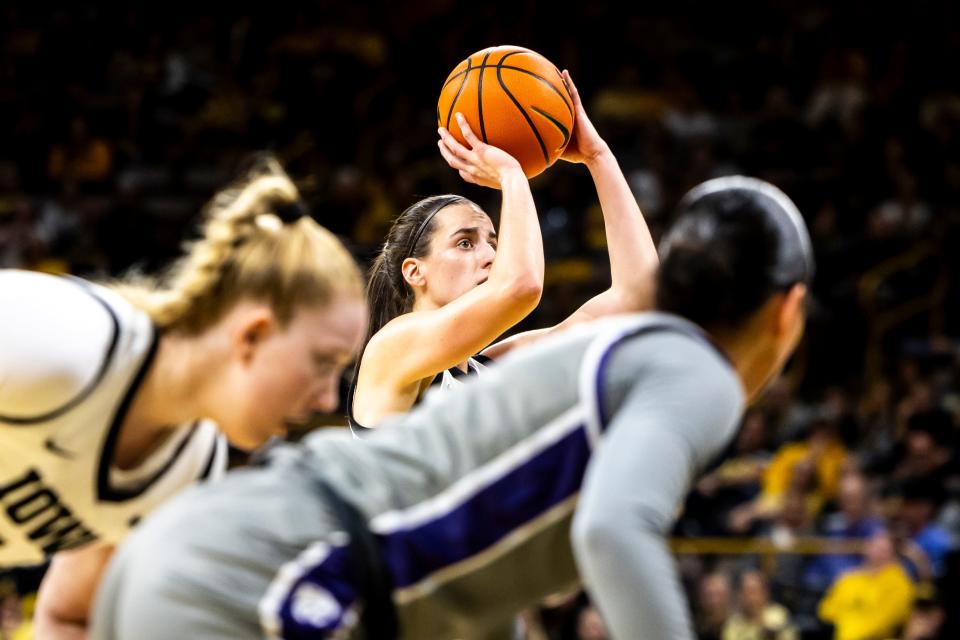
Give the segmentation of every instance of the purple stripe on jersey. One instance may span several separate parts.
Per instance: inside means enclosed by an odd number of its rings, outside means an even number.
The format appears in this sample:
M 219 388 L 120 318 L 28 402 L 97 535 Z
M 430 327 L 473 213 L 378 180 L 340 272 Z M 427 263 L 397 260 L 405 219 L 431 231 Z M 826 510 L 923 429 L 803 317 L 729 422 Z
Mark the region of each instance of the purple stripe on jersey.
M 663 324 L 651 324 L 626 333 L 609 344 L 601 356 L 595 375 L 595 397 L 601 432 L 605 430 L 610 419 L 605 413 L 603 405 L 603 390 L 606 384 L 605 373 L 610 358 L 617 349 L 630 340 L 650 333 L 667 331 L 690 338 L 704 344 L 719 355 L 723 361 L 732 366 L 726 354 L 705 334 L 697 328 Z
M 579 425 L 561 439 L 541 451 L 491 484 L 484 486 L 457 507 L 423 524 L 379 536 L 384 556 L 397 588 L 403 588 L 415 584 L 436 571 L 476 555 L 579 491 L 591 451 L 583 425 Z
M 282 637 L 286 640 L 314 639 L 352 625 L 354 621 L 345 619 L 358 598 L 357 588 L 353 583 L 348 561 L 348 551 L 346 547 L 333 547 L 321 562 L 305 571 L 291 586 L 284 597 L 278 612 L 282 627 Z

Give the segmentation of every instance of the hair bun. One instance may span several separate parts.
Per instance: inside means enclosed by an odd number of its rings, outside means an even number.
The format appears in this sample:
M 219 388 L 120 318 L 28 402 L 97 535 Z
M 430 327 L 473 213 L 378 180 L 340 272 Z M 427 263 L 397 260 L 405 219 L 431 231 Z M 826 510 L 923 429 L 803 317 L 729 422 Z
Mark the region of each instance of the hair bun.
M 302 218 L 308 215 L 306 207 L 300 200 L 282 204 L 274 208 L 275 216 L 284 224 L 292 224 L 298 221 Z

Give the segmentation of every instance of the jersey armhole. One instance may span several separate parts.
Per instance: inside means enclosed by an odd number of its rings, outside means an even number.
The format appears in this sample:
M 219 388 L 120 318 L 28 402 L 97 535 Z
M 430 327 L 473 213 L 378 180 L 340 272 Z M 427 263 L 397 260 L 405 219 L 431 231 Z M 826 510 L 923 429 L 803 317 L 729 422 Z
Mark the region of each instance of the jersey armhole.
M 579 382 L 581 399 L 585 406 L 586 432 L 592 446 L 596 446 L 607 427 L 610 418 L 603 407 L 603 398 L 606 381 L 605 370 L 611 358 L 617 349 L 631 340 L 645 335 L 667 331 L 706 343 L 727 361 L 725 356 L 706 336 L 685 328 L 668 324 L 652 324 L 644 326 L 623 329 L 611 335 L 603 335 L 593 340 L 586 350 L 580 370 Z
M 97 301 L 107 312 L 111 322 L 111 333 L 108 347 L 105 351 L 96 374 L 73 398 L 69 399 L 59 406 L 40 415 L 28 416 L 11 416 L 0 414 L 0 422 L 16 426 L 27 426 L 52 420 L 66 413 L 84 401 L 96 388 L 105 376 L 115 354 L 119 338 L 120 330 L 119 320 L 115 312 L 106 301 L 97 295 L 90 287 L 82 286 L 81 288 Z

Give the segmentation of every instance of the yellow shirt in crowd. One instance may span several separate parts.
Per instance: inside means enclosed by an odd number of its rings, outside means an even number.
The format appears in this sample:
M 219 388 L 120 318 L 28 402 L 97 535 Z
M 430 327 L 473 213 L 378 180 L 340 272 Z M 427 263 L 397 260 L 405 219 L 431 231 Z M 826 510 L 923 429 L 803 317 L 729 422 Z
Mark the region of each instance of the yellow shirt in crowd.
M 835 625 L 835 640 L 865 640 L 891 637 L 899 626 L 905 624 L 910 614 L 915 593 L 913 582 L 899 564 L 891 563 L 878 572 L 868 572 L 862 569 L 851 570 L 838 578 L 820 603 L 818 613 L 822 619 Z
M 762 483 L 762 503 L 772 508 L 779 505 L 790 484 L 794 466 L 810 456 L 811 448 L 808 442 L 799 442 L 786 445 L 779 449 L 764 472 Z M 837 493 L 842 467 L 847 457 L 847 449 L 837 441 L 827 446 L 817 458 L 815 466 L 816 488 L 808 497 L 810 515 L 816 515 L 823 503 L 835 497 Z

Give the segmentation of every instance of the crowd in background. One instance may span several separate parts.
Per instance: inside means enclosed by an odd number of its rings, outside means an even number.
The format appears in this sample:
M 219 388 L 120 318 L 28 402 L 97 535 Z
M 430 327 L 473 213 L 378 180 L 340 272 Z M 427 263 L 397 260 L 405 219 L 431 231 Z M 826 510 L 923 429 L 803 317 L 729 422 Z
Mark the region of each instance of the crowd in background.
M 207 15 L 186 15 L 160 7 L 42 9 L 11 2 L 0 8 L 0 118 L 0 265 L 103 279 L 131 269 L 155 270 L 177 252 L 206 198 L 232 178 L 251 151 L 274 149 L 299 182 L 315 218 L 345 239 L 361 262 L 369 262 L 397 213 L 423 195 L 462 192 L 496 214 L 498 194 L 464 184 L 436 153 L 435 102 L 446 73 L 470 53 L 495 43 L 529 46 L 571 71 L 593 120 L 619 159 L 656 238 L 669 221 L 671 208 L 687 188 L 708 177 L 737 172 L 772 180 L 797 202 L 810 227 L 818 263 L 807 337 L 790 370 L 747 415 L 730 457 L 695 486 L 676 532 L 690 538 L 765 539 L 780 550 L 680 554 L 680 566 L 702 639 L 959 637 L 945 603 L 958 601 L 956 542 L 960 529 L 960 386 L 958 253 L 949 250 L 960 233 L 960 78 L 949 65 L 960 57 L 960 8 L 948 2 L 883 3 L 746 2 L 733 17 L 726 6 L 681 1 L 624 12 L 608 0 L 567 7 L 547 2 L 464 4 L 432 0 L 397 9 L 391 2 L 313 4 L 250 14 L 229 7 Z M 560 163 L 532 181 L 548 262 L 544 302 L 518 329 L 554 324 L 609 280 L 602 217 L 586 170 Z M 524 617 L 527 638 L 599 640 L 607 636 L 599 615 L 581 595 Z M 34 588 L 35 574 L 17 571 L 0 580 L 0 639 L 11 637 L 24 615 L 19 595 Z M 829 553 L 794 553 L 791 544 L 810 537 L 835 541 Z

